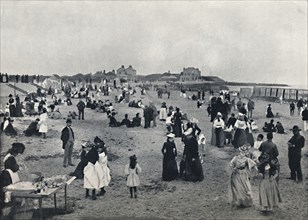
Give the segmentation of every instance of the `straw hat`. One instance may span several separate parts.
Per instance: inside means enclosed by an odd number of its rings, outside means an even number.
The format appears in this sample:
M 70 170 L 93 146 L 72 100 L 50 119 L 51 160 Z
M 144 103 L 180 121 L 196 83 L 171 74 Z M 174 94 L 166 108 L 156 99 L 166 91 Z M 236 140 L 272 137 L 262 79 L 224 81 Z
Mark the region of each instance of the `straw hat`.
M 170 133 L 166 135 L 168 136 L 167 137 L 171 138 L 175 138 L 175 134 L 171 133 Z
M 217 114 L 217 117 L 222 117 L 222 115 L 219 111 Z
M 239 151 L 242 152 L 247 152 L 249 148 L 248 146 L 244 144 L 243 146 L 239 147 Z
M 195 118 L 193 118 L 189 121 L 192 123 L 197 124 L 199 121 Z
M 271 169 L 270 168 L 270 165 L 268 164 L 267 164 L 264 169 L 267 170 Z
M 185 136 L 190 135 L 192 133 L 193 129 L 192 128 L 188 128 L 184 133 Z

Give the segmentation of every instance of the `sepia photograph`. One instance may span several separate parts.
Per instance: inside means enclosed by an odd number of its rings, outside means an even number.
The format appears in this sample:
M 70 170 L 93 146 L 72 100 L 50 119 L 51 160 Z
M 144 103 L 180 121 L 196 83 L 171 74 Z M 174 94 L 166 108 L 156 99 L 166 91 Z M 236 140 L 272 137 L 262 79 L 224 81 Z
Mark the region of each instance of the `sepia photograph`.
M 308 219 L 308 129 L 307 14 L 308 0 L 259 0 L 220 0 L 142 0 L 138 1 L 126 0 L 0 0 L 0 219 L 7 220 L 164 220 L 215 220 L 239 220 Z

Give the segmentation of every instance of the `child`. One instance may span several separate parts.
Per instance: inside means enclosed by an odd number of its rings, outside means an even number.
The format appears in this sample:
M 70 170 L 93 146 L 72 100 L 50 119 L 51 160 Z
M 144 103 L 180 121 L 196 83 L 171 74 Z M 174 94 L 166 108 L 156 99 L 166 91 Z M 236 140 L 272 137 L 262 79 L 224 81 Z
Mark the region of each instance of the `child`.
M 206 142 L 206 138 L 205 138 L 204 134 L 200 134 L 198 139 L 198 143 L 200 151 L 201 151 L 202 155 L 200 155 L 200 159 L 202 164 L 204 160 L 203 160 L 205 156 L 205 149 L 206 145 L 205 147 Z
M 259 163 L 259 159 L 257 159 L 261 156 L 261 152 L 259 150 L 260 146 L 263 142 L 264 135 L 263 134 L 259 134 L 257 137 L 256 143 L 255 141 L 254 143 L 252 155 L 252 158 L 251 159 L 258 164 Z
M 107 155 L 106 148 L 103 146 L 101 146 L 98 150 L 99 154 L 98 165 L 99 165 L 99 169 L 101 172 L 100 178 L 100 182 L 99 185 L 101 190 L 99 194 L 96 196 L 103 196 L 106 192 L 104 188 L 104 187 L 109 185 L 111 179 L 110 174 L 110 170 L 107 165 Z
M 140 181 L 138 175 L 141 171 L 141 169 L 138 163 L 137 162 L 137 157 L 134 155 L 130 157 L 130 163 L 125 166 L 125 170 L 124 171 L 127 176 L 127 185 L 130 189 L 131 198 L 137 198 L 137 186 L 141 185 L 140 184 Z
M 281 202 L 281 199 L 276 179 L 278 176 L 278 172 L 276 167 L 269 164 L 272 164 L 270 163 L 265 163 L 260 170 L 263 175 L 263 178 L 260 183 L 259 188 L 259 197 L 260 205 L 264 214 L 268 214 L 267 213 L 272 211 L 274 207 L 278 207 L 278 203 Z
M 89 151 L 86 155 L 87 165 L 84 169 L 84 187 L 86 190 L 86 198 L 90 197 L 89 196 L 89 191 L 91 188 L 92 192 L 92 200 L 96 200 L 96 192 L 95 190 L 100 188 L 99 185 L 99 183 L 100 179 L 97 171 L 95 167 L 96 162 L 98 161 L 99 157 L 97 149 L 98 148 L 94 145 L 92 145 L 90 150 Z
M 167 115 L 166 120 L 166 127 L 168 132 L 171 133 L 173 132 L 173 121 L 172 114 L 170 111 Z

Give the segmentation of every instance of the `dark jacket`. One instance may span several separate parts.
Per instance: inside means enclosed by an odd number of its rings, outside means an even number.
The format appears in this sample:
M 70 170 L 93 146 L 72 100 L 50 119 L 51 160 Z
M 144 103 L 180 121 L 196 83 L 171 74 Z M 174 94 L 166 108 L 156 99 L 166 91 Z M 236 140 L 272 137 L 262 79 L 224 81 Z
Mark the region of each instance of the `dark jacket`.
M 77 105 L 78 110 L 80 111 L 84 110 L 86 106 L 84 102 L 83 101 L 79 101 Z
M 302 112 L 302 119 L 303 121 L 307 121 L 308 119 L 308 109 L 304 109 Z
M 289 157 L 292 156 L 296 156 L 300 157 L 301 155 L 301 150 L 305 145 L 305 138 L 303 136 L 299 135 L 295 135 L 288 141 L 294 146 L 290 147 L 289 147 L 288 151 L 288 155 Z
M 65 149 L 65 146 L 67 142 L 69 139 L 69 130 L 68 130 L 69 128 L 67 126 L 62 130 L 61 135 L 61 139 L 63 143 L 63 144 L 62 148 Z M 73 138 L 74 140 L 74 133 L 72 129 L 71 129 Z
M 262 153 L 262 154 L 267 153 L 269 155 L 269 159 L 271 160 L 278 157 L 279 154 L 276 144 L 271 141 L 272 140 L 266 140 L 268 141 L 264 141 L 261 145 L 259 149 Z

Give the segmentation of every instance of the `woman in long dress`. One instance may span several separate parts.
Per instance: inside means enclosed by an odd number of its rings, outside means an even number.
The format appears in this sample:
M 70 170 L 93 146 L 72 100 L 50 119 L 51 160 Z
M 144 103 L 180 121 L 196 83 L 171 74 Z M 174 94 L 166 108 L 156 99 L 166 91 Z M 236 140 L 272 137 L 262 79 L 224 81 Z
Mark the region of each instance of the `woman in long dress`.
M 217 147 L 224 147 L 225 138 L 224 131 L 225 124 L 223 120 L 222 119 L 222 115 L 219 111 L 217 114 L 217 116 L 214 120 L 213 124 L 213 128 L 212 130 L 215 134 L 211 136 L 215 138 L 215 142 L 213 141 Z
M 272 209 L 278 207 L 278 203 L 282 201 L 280 195 L 278 187 L 277 179 L 279 175 L 278 171 L 276 166 L 275 166 L 271 163 L 267 163 L 261 167 L 260 170 L 263 175 L 263 177 L 260 183 L 259 188 L 259 200 L 262 211 L 266 213 L 274 210 Z
M 185 145 L 183 154 L 184 162 L 184 180 L 196 182 L 197 181 L 202 181 L 204 178 L 202 165 L 199 157 L 198 146 L 199 148 L 198 143 L 195 136 L 193 134 L 193 130 L 192 128 L 188 128 L 184 133 L 185 137 L 184 138 L 184 143 Z
M 246 156 L 248 152 L 248 146 L 244 145 L 239 148 L 240 152 L 238 156 L 236 156 L 231 160 L 230 164 L 233 170 L 231 177 L 232 204 L 233 206 L 242 207 L 248 207 L 252 205 L 251 186 L 249 179 L 250 177 L 250 172 L 253 167 L 256 171 L 257 169 L 255 162 Z
M 268 104 L 268 106 L 266 112 L 266 117 L 269 118 L 273 118 L 274 116 L 273 112 L 272 111 L 271 104 Z
M 236 148 L 240 148 L 238 147 L 245 145 L 247 141 L 246 130 L 247 126 L 246 125 L 246 121 L 244 119 L 244 115 L 241 113 L 238 114 L 238 120 L 237 118 L 236 122 L 234 126 L 235 130 L 234 138 L 232 143 L 235 149 Z
M 48 130 L 47 117 L 48 119 L 47 111 L 45 107 L 43 110 L 43 112 L 40 116 L 40 120 L 38 124 L 39 124 L 39 132 L 43 134 L 43 138 L 45 139 L 46 138 L 46 134 Z
M 178 176 L 178 170 L 176 161 L 177 151 L 176 146 L 174 142 L 174 137 L 176 136 L 172 133 L 171 133 L 167 135 L 167 142 L 165 142 L 162 149 L 163 159 L 163 165 L 162 180 L 165 181 L 171 181 L 177 178 Z
M 173 116 L 174 120 L 174 131 L 175 137 L 182 137 L 182 115 L 179 108 L 176 108 L 176 111 Z
M 17 94 L 15 99 L 16 101 L 15 113 L 15 117 L 23 117 L 22 111 L 22 107 L 19 96 Z

